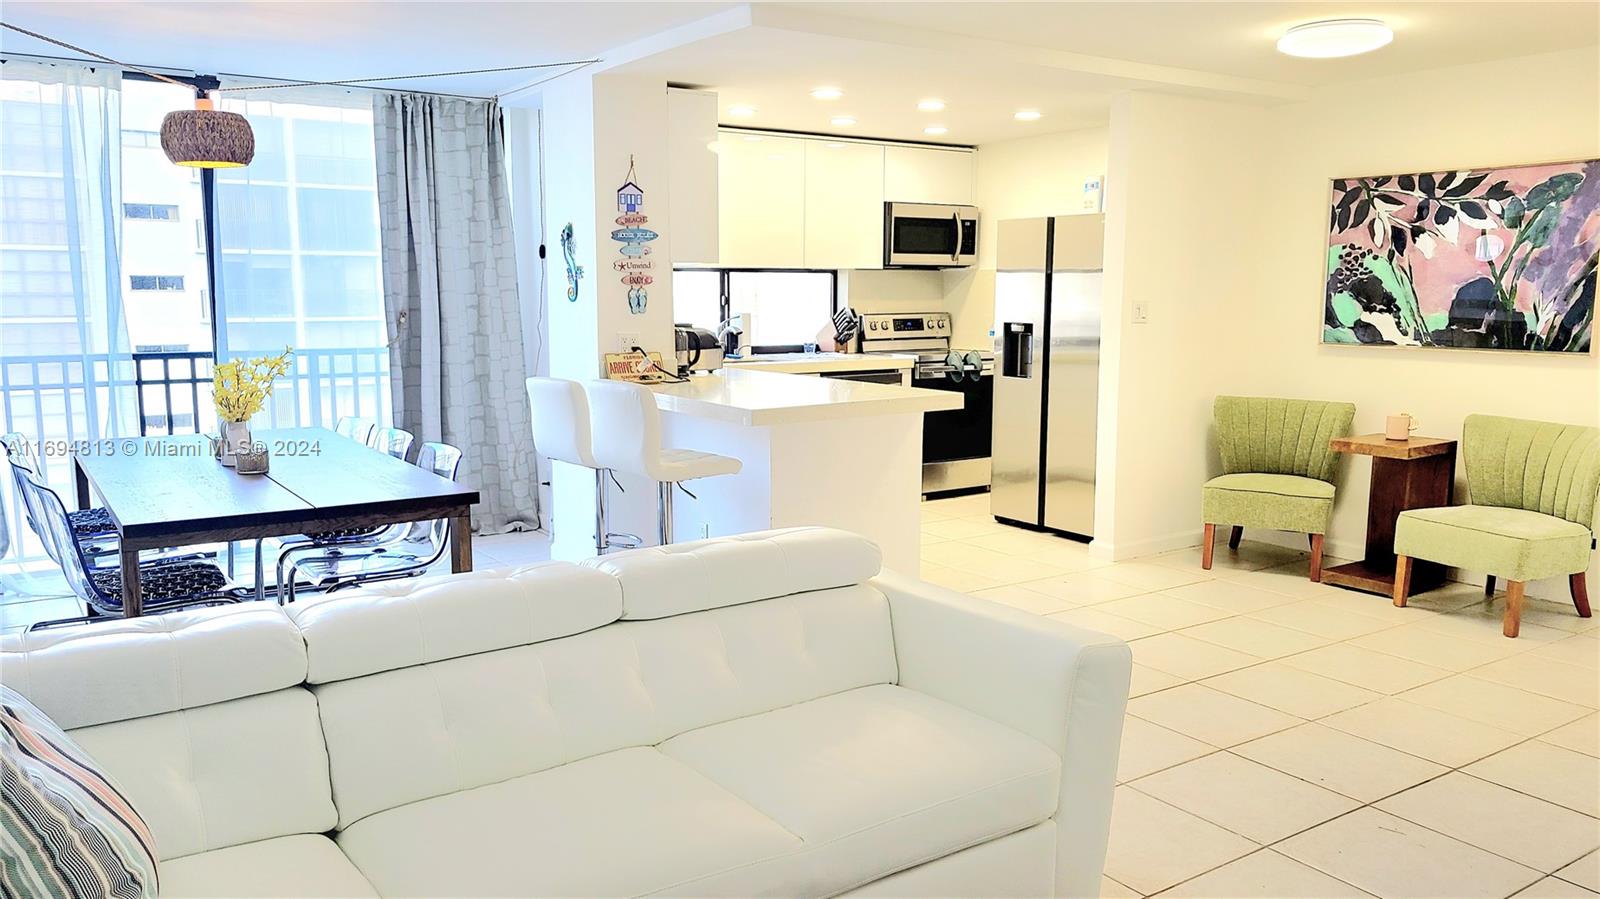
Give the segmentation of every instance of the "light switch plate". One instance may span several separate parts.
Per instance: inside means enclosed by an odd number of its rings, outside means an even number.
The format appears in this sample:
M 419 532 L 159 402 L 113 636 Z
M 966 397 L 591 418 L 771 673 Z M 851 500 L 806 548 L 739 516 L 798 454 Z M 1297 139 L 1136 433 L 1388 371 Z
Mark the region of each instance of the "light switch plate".
M 1147 302 L 1137 301 L 1132 305 L 1132 322 L 1136 324 L 1144 324 L 1149 322 L 1149 308 Z

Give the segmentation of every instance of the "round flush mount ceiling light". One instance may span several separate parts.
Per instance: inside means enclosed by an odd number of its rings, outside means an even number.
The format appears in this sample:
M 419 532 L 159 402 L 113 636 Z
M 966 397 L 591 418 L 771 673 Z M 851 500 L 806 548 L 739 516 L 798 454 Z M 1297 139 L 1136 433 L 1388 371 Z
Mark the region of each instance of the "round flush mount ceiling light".
M 931 125 L 923 129 L 924 134 L 934 136 L 945 135 L 948 131 L 948 127 L 941 125 Z
M 942 99 L 934 98 L 929 98 L 918 101 L 917 109 L 921 111 L 930 112 L 942 111 L 945 107 L 945 103 Z
M 1348 18 L 1311 22 L 1292 27 L 1278 39 L 1277 50 L 1291 56 L 1310 58 L 1333 58 L 1350 56 L 1373 51 L 1390 43 L 1393 39 L 1393 31 L 1380 20 L 1367 18 Z
M 843 91 L 834 87 L 818 87 L 809 93 L 815 99 L 822 101 L 830 101 L 840 99 L 843 95 Z
M 1018 121 L 1022 121 L 1026 122 L 1039 120 L 1042 115 L 1038 110 L 1030 109 L 1018 110 L 1014 115 L 1014 119 Z
M 743 118 L 748 118 L 754 116 L 757 111 L 755 107 L 747 105 L 734 105 L 727 108 L 727 114 L 734 117 Z
M 830 119 L 831 124 L 838 127 L 846 127 L 856 125 L 856 119 L 849 116 L 836 116 Z

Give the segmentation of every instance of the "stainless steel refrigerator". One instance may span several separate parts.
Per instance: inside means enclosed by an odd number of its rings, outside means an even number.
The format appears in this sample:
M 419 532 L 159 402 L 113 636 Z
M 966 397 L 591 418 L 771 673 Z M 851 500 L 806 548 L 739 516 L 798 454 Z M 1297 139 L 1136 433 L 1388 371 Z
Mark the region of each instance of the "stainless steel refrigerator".
M 1097 397 L 1099 374 L 1104 216 L 1097 214 L 1002 221 L 998 224 L 991 504 L 993 516 L 1003 521 L 1088 537 L 1093 536 Z

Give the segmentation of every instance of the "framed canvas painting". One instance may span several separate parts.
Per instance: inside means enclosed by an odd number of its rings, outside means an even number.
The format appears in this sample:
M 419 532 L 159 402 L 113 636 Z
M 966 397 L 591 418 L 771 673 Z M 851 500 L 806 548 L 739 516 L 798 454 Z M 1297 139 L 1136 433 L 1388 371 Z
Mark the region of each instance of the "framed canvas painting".
M 1589 352 L 1593 343 L 1600 236 L 1600 159 L 1576 162 L 1340 179 L 1332 181 L 1322 337 L 1323 343 L 1463 348 L 1578 353 Z

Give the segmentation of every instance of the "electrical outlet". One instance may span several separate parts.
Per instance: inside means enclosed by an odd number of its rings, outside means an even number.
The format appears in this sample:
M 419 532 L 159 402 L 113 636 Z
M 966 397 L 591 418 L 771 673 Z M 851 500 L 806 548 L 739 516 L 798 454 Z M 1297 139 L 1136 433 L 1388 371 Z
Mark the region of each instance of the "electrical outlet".
M 1137 301 L 1132 305 L 1132 322 L 1136 324 L 1144 324 L 1149 322 L 1149 308 L 1147 302 Z
M 634 347 L 640 345 L 640 335 L 636 332 L 617 332 L 618 351 L 622 352 L 626 352 L 630 350 Z

